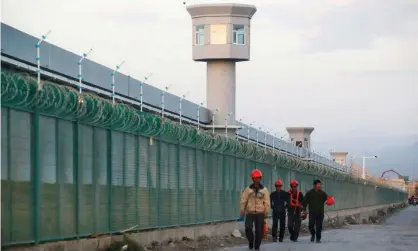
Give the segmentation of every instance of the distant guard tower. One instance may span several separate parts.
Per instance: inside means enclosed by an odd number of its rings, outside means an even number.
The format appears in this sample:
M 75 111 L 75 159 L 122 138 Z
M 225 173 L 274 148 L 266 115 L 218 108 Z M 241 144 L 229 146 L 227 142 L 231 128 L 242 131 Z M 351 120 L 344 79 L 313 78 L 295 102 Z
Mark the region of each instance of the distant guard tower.
M 346 166 L 347 162 L 347 158 L 348 152 L 330 152 L 331 158 L 332 156 L 333 161 L 339 164 Z
M 311 134 L 314 130 L 314 128 L 312 127 L 287 127 L 286 129 L 289 134 L 291 143 L 297 146 L 302 147 L 309 149 L 310 149 L 311 141 Z
M 256 7 L 252 5 L 236 4 L 197 4 L 187 6 L 187 10 L 191 16 L 193 28 L 192 55 L 194 61 L 207 62 L 207 82 L 206 86 L 207 98 L 207 106 L 212 112 L 219 108 L 219 110 L 215 115 L 215 125 L 221 125 L 223 129 L 226 117 L 228 125 L 235 125 L 236 121 L 235 101 L 236 89 L 236 62 L 247 61 L 250 59 L 250 20 L 256 11 Z M 230 133 L 236 133 L 232 129 Z

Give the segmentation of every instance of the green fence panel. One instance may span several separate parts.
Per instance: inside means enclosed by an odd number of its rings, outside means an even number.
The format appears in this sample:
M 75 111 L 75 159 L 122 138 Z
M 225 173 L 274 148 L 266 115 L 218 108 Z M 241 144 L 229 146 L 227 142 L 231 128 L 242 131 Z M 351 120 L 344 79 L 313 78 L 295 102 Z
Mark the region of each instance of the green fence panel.
M 138 198 L 138 205 L 137 203 L 138 211 L 139 227 L 145 229 L 153 227 L 149 223 L 149 206 L 148 177 L 149 156 L 148 152 L 149 144 L 149 140 L 145 137 L 138 136 L 139 150 L 138 148 L 139 162 L 139 170 L 138 185 L 139 189 Z
M 33 204 L 34 206 L 34 192 L 32 180 L 33 171 L 32 132 L 33 127 L 32 114 L 24 112 L 7 109 L 2 109 L 2 172 L 1 176 L 2 210 L 2 243 L 23 243 L 35 241 L 35 229 L 34 222 L 35 218 Z
M 93 182 L 95 190 L 94 221 L 95 221 L 94 230 L 95 233 L 103 233 L 108 232 L 110 227 L 108 218 L 109 212 L 109 207 L 108 170 L 107 166 L 108 150 L 108 138 L 107 140 L 108 132 L 104 129 L 95 127 L 93 130 Z
M 41 116 L 39 118 L 39 155 L 40 179 L 40 201 L 39 222 L 40 226 L 39 230 L 41 239 L 53 238 L 57 235 L 60 228 L 59 223 L 60 203 L 60 196 L 59 181 L 57 175 L 57 142 L 56 138 L 57 134 L 56 118 Z

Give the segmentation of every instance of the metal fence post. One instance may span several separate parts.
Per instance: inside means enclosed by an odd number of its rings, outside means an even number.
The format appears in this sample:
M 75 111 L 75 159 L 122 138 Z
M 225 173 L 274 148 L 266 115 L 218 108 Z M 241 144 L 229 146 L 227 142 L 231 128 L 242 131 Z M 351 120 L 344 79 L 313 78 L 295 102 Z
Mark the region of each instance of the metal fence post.
M 128 188 L 126 184 L 126 140 L 126 134 L 124 133 L 122 133 L 122 176 L 122 180 L 124 196 L 124 203 L 123 201 L 124 206 L 123 219 L 124 227 L 127 228 L 132 227 L 127 225 L 127 214 L 126 212 L 128 207 L 127 202 L 128 198 L 127 194 Z
M 55 150 L 56 160 L 55 158 L 56 164 L 56 182 L 58 186 L 57 207 L 57 230 L 56 230 L 58 235 L 61 236 L 61 211 L 62 207 L 61 202 L 61 195 L 62 191 L 61 184 L 61 173 L 60 166 L 59 141 L 59 119 L 55 119 Z
M 234 163 L 232 168 L 233 168 L 234 177 L 233 178 L 233 189 L 232 187 L 233 195 L 233 199 L 232 199 L 236 206 L 234 207 L 233 208 L 233 213 L 237 213 L 236 210 L 237 205 L 239 205 L 239 200 L 237 198 L 237 194 L 236 190 L 237 184 L 237 161 L 236 157 L 233 157 L 233 163 Z
M 109 232 L 111 235 L 112 231 L 112 181 L 112 132 L 109 128 L 107 131 L 107 174 L 108 194 L 108 220 Z
M 140 225 L 139 224 L 140 220 L 139 215 L 139 208 L 138 204 L 139 204 L 138 198 L 140 187 L 139 181 L 140 181 L 139 177 L 140 171 L 140 156 L 139 152 L 140 148 L 140 144 L 139 141 L 141 136 L 137 135 L 135 135 L 135 150 L 136 148 L 135 155 L 135 199 L 136 205 L 135 203 L 136 213 L 136 224 Z
M 198 223 L 198 199 L 199 199 L 198 195 L 199 191 L 198 186 L 199 185 L 198 180 L 199 176 L 198 174 L 197 155 L 197 151 L 198 151 L 195 147 L 194 151 L 195 149 L 195 224 Z
M 11 163 L 12 156 L 11 151 L 11 124 L 12 126 L 11 119 L 11 109 L 7 107 L 7 147 L 8 171 L 8 175 L 7 180 L 10 181 L 12 180 L 11 172 L 12 168 Z M 13 197 L 11 193 L 9 195 L 9 200 L 8 198 L 9 205 L 7 205 L 8 213 L 9 216 L 7 220 L 9 221 L 8 223 L 9 229 L 7 229 L 8 231 L 8 240 L 11 241 L 12 239 L 12 233 L 11 229 L 13 228 L 13 223 L 12 210 L 13 212 L 12 205 Z M 6 230 L 2 228 L 1 232 L 3 233 Z M 3 236 L 1 239 L 4 240 Z M 2 219 L 2 220 L 6 220 L 7 219 Z M 4 130 L 4 128 L 1 129 Z M 2 217 L 3 218 L 3 214 Z
M 80 197 L 79 192 L 80 194 L 79 187 L 79 177 L 78 158 L 79 160 L 78 143 L 79 123 L 77 120 L 73 125 L 74 130 L 73 139 L 73 182 L 75 186 L 75 197 L 76 195 L 75 202 L 75 210 L 76 230 L 76 235 L 78 240 L 80 232 L 79 227 L 79 213 L 80 215 L 79 200 Z
M 155 142 L 157 143 L 158 142 L 157 154 L 156 167 L 156 174 L 157 178 L 156 182 L 157 198 L 157 226 L 160 227 L 161 227 L 161 205 L 160 207 L 161 199 L 161 155 L 162 142 L 163 141 L 159 140 Z
M 226 219 L 226 203 L 225 203 L 227 195 L 226 188 L 226 155 L 224 154 L 222 154 L 222 182 L 223 206 L 223 212 L 222 219 Z
M 34 209 L 33 207 L 34 213 L 33 218 L 34 235 L 35 245 L 38 245 L 40 240 L 39 232 L 40 224 L 39 218 L 40 216 L 40 182 L 41 176 L 40 176 L 39 153 L 39 113 L 36 109 L 33 115 L 32 127 L 33 139 L 33 143 L 32 141 L 33 149 L 32 155 L 33 159 L 33 188 L 34 198 L 33 196 L 34 204 Z
M 181 197 L 180 188 L 181 188 L 180 185 L 180 144 L 179 142 L 176 144 L 177 148 L 177 184 L 177 209 L 178 225 L 181 225 L 180 212 L 180 195 Z

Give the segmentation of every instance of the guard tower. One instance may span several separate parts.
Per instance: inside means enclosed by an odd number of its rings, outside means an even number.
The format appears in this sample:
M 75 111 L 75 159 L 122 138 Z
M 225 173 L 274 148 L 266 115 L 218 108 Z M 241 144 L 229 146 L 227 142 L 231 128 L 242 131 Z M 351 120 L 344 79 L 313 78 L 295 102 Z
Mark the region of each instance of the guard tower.
M 297 146 L 302 147 L 309 149 L 310 149 L 311 141 L 311 134 L 314 130 L 314 128 L 312 127 L 287 127 L 286 129 L 290 137 L 290 139 L 291 143 Z
M 346 166 L 347 162 L 347 158 L 348 152 L 330 152 L 331 158 L 332 156 L 333 161 L 339 164 Z
M 236 62 L 247 61 L 250 59 L 250 20 L 256 11 L 256 7 L 252 5 L 236 4 L 197 4 L 187 6 L 187 10 L 192 19 L 192 32 L 193 36 L 192 45 L 192 56 L 194 61 L 203 62 L 207 62 L 207 79 L 206 90 L 207 106 L 213 113 L 218 107 L 219 111 L 215 115 L 215 125 L 223 125 L 226 117 L 228 125 L 235 125 L 236 121 L 235 101 L 236 91 Z M 220 126 L 222 129 L 226 126 Z

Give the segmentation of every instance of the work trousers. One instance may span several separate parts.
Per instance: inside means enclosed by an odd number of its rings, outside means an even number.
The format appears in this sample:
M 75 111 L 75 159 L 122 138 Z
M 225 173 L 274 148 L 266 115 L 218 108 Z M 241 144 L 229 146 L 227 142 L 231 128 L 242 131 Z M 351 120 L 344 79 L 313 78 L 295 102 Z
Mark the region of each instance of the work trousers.
M 273 212 L 273 217 L 272 234 L 273 238 L 277 238 L 277 234 L 278 224 L 280 220 L 280 222 L 279 239 L 283 239 L 285 230 L 285 219 L 286 213 L 284 212 Z
M 321 235 L 324 217 L 324 213 L 323 212 L 319 213 L 313 212 L 309 212 L 309 221 L 308 226 L 312 237 L 316 236 L 316 240 L 319 241 L 321 240 Z
M 264 220 L 264 214 L 248 214 L 246 215 L 245 224 L 245 230 L 246 236 L 249 242 L 249 246 L 256 248 L 254 249 L 259 249 L 262 239 Z M 253 225 L 254 227 L 255 231 L 255 235 L 254 237 L 253 229 Z
M 299 209 L 289 209 L 288 212 L 288 228 L 291 240 L 296 241 L 298 238 L 300 230 L 301 222 L 302 221 L 301 217 L 301 213 Z

